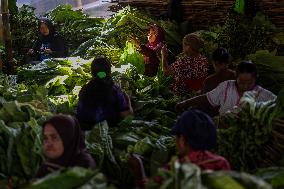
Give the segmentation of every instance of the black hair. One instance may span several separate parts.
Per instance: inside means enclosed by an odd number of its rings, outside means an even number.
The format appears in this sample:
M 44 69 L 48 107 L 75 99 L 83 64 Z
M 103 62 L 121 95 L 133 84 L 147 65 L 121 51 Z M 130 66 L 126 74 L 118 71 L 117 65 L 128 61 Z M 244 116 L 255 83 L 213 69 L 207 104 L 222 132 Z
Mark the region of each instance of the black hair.
M 111 61 L 110 63 L 109 59 L 102 57 L 98 57 L 100 58 L 96 58 L 92 61 L 91 68 L 91 73 L 93 77 L 93 78 L 97 78 L 97 74 L 100 72 L 104 72 L 106 73 L 106 77 L 110 76 L 111 72 Z
M 226 48 L 220 47 L 216 49 L 212 54 L 212 60 L 219 63 L 224 64 L 229 64 L 231 58 L 229 53 L 228 52 Z
M 93 60 L 91 67 L 92 78 L 82 89 L 80 95 L 80 97 L 85 104 L 94 105 L 99 105 L 110 106 L 111 102 L 112 88 L 114 84 L 112 79 L 111 76 L 111 63 L 107 58 L 101 57 Z M 99 73 L 103 73 L 103 77 L 100 76 Z
M 254 63 L 251 61 L 249 60 L 245 60 L 247 61 L 243 61 L 237 65 L 237 75 L 241 73 L 247 73 L 251 74 L 255 77 L 257 77 L 257 68 L 255 64 L 256 63 Z

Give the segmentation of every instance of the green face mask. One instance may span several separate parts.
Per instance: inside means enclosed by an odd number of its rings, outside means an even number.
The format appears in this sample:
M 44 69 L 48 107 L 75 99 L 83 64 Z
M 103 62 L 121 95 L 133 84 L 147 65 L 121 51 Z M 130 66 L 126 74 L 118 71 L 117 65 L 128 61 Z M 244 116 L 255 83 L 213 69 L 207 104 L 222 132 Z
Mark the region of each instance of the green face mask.
M 98 72 L 97 75 L 98 78 L 102 79 L 106 77 L 106 73 L 104 72 Z

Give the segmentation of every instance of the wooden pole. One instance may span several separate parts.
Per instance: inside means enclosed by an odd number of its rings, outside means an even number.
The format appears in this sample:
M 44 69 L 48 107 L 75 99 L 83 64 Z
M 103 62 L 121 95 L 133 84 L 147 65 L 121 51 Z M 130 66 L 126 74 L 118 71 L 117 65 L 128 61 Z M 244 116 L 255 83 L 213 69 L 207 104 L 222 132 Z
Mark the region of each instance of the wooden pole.
M 2 64 L 2 58 L 0 54 L 0 73 L 2 73 L 2 69 L 3 65 L 2 67 L 3 62 Z
M 6 63 L 7 73 L 10 74 L 14 74 L 14 67 L 12 49 L 12 45 L 10 29 L 9 19 L 9 15 L 8 0 L 1 0 L 1 7 L 3 26 L 3 37 L 5 45 L 6 53 L 6 55 L 7 59 L 5 63 Z
M 2 43 L 3 39 L 3 35 L 2 37 L 3 33 L 2 29 L 3 31 L 2 27 L 3 28 L 2 20 L 2 16 L 0 13 L 0 40 Z M 3 64 L 2 57 L 0 54 L 0 73 L 2 73 Z

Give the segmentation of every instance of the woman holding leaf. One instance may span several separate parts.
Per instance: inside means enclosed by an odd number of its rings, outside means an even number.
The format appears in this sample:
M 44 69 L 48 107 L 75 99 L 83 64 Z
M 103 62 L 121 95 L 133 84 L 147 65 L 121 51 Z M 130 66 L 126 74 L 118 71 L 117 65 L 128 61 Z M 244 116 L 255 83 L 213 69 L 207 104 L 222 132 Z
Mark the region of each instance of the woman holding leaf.
M 208 63 L 207 58 L 200 53 L 201 49 L 204 45 L 203 41 L 197 34 L 192 33 L 186 35 L 183 39 L 183 53 L 173 64 L 169 64 L 168 57 L 167 49 L 163 48 L 162 53 L 163 60 L 162 58 L 163 71 L 165 75 L 172 75 L 174 80 L 174 81 L 171 87 L 172 91 L 176 94 L 180 96 L 185 96 L 189 95 L 193 91 L 197 92 L 201 90 L 203 82 L 207 76 L 208 69 L 209 67 Z
M 140 42 L 134 37 L 131 38 L 132 43 L 136 46 L 143 55 L 144 57 L 145 68 L 144 75 L 151 77 L 156 76 L 159 66 L 161 58 L 161 50 L 164 46 L 165 49 L 165 41 L 164 30 L 159 26 L 155 24 L 151 24 L 153 25 L 150 25 L 148 34 L 147 39 L 148 37 L 148 43 L 144 45 L 140 44 Z

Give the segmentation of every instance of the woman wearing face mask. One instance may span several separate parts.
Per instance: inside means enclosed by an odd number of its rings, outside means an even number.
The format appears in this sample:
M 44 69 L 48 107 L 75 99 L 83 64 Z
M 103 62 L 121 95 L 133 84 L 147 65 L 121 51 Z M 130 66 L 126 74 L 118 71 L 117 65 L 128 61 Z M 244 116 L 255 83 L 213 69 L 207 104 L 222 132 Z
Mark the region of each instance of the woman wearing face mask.
M 156 76 L 159 66 L 161 58 L 161 50 L 163 46 L 165 49 L 163 50 L 168 51 L 166 50 L 165 41 L 164 30 L 159 26 L 155 24 L 151 25 L 150 25 L 148 34 L 147 39 L 148 37 L 148 43 L 144 45 L 140 44 L 140 42 L 135 38 L 131 38 L 131 40 L 134 44 L 144 56 L 145 69 L 144 74 L 145 75 L 151 77 Z
M 206 58 L 199 53 L 204 44 L 203 40 L 197 35 L 193 33 L 186 35 L 183 39 L 183 52 L 181 56 L 174 63 L 170 65 L 168 63 L 168 57 L 166 49 L 162 48 L 162 54 L 163 60 L 162 58 L 163 70 L 165 75 L 172 75 L 174 79 L 174 82 L 171 87 L 174 93 L 180 96 L 185 96 L 189 95 L 193 91 L 197 91 L 201 90 L 203 82 L 207 76 L 208 68 L 208 62 Z
M 95 163 L 91 155 L 86 152 L 86 147 L 83 134 L 80 128 L 78 121 L 74 117 L 67 115 L 56 115 L 44 123 L 42 127 L 43 137 L 43 151 L 46 158 L 36 175 L 36 178 L 41 178 L 54 171 L 67 167 L 79 166 L 80 167 L 95 169 Z
M 31 49 L 29 49 L 28 54 L 33 56 L 37 58 L 33 59 L 36 61 L 42 61 L 49 58 L 55 58 L 66 57 L 67 55 L 67 49 L 65 43 L 65 42 L 55 31 L 55 29 L 51 21 L 45 18 L 41 18 L 39 22 L 39 36 L 38 38 Z

